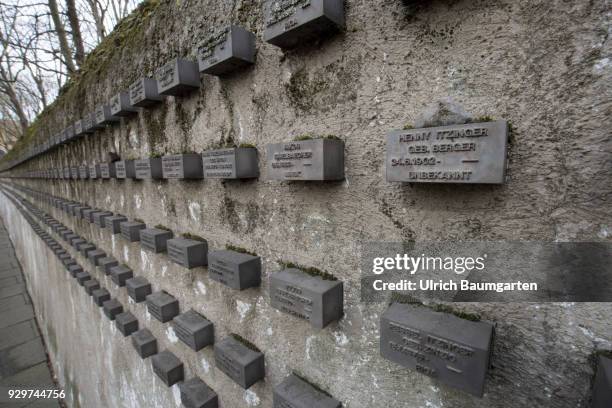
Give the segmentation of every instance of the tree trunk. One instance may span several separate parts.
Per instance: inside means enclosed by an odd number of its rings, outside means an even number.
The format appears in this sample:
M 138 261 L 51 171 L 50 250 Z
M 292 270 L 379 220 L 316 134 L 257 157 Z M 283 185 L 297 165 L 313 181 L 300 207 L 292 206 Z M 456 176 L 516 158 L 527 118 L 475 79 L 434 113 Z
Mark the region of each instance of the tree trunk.
M 76 9 L 75 0 L 66 0 L 67 13 L 69 21 L 72 35 L 73 44 L 75 49 L 75 58 L 76 62 L 79 67 L 83 64 L 85 57 L 85 51 L 78 18 Z
M 27 116 L 19 98 L 18 98 L 13 86 L 13 83 L 8 76 L 3 66 L 0 65 L 0 76 L 2 83 L 3 93 L 7 95 L 9 99 L 10 104 L 13 111 L 17 116 L 23 135 L 27 130 L 29 123 Z
M 96 0 L 87 0 L 91 10 L 95 25 L 98 38 L 98 43 L 102 41 L 105 36 L 105 31 L 103 22 L 103 18 L 98 7 L 98 4 Z
M 56 0 L 48 0 L 49 7 L 51 16 L 55 27 L 56 34 L 57 34 L 60 46 L 60 50 L 64 59 L 64 63 L 66 66 L 69 76 L 71 76 L 76 70 L 71 53 L 66 34 L 63 24 L 61 21 L 58 6 Z

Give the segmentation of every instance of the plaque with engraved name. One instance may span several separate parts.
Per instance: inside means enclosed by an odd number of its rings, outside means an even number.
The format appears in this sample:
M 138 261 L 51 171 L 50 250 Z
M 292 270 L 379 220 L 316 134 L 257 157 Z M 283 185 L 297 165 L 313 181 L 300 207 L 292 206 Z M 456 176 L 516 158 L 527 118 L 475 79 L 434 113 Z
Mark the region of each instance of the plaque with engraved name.
M 149 158 L 147 159 L 140 159 L 134 161 L 135 173 L 135 179 L 163 179 L 162 164 L 162 158 Z
M 94 302 L 98 307 L 102 307 L 103 303 L 110 299 L 111 298 L 110 294 L 107 289 L 103 288 L 100 288 L 93 291 L 91 296 L 92 296 Z
M 437 183 L 466 183 L 500 184 L 504 182 L 507 157 L 508 126 L 506 121 L 495 121 L 493 122 L 476 123 L 428 128 L 391 131 L 387 136 L 386 157 L 386 180 L 392 182 Z
M 150 107 L 163 101 L 163 97 L 159 95 L 157 82 L 155 79 L 143 77 L 131 84 L 129 90 L 130 104 L 136 107 Z
M 93 213 L 100 210 L 89 208 L 82 210 L 82 219 L 83 219 L 91 223 L 93 223 Z
M 341 318 L 343 314 L 343 285 L 341 281 L 324 279 L 320 276 L 313 276 L 296 268 L 289 268 L 272 274 L 270 278 L 270 288 L 271 306 L 281 311 L 310 322 L 313 327 L 321 329 L 330 323 Z
M 257 149 L 248 147 L 236 148 L 222 149 L 206 151 L 202 155 L 202 159 L 204 178 L 227 179 L 233 179 L 254 178 L 258 177 L 259 173 L 257 153 Z
M 82 179 L 87 179 L 89 176 L 89 167 L 85 165 L 81 165 L 80 167 L 79 165 L 79 178 Z
M 80 265 L 72 265 L 68 267 L 68 271 L 73 278 L 77 278 L 76 277 L 79 273 L 83 272 L 83 267 L 82 269 Z
M 108 211 L 101 211 L 93 214 L 93 216 L 94 224 L 98 226 L 100 228 L 105 228 L 106 224 L 106 219 L 111 216 L 113 215 L 113 213 Z
M 126 286 L 126 281 L 130 279 L 134 276 L 132 269 L 124 265 L 120 265 L 111 267 L 110 272 L 111 279 L 118 287 L 122 287 Z
M 84 283 L 92 278 L 89 273 L 84 271 L 82 271 L 82 272 L 76 273 L 75 277 L 80 286 L 84 286 Z
M 89 279 L 83 283 L 83 286 L 85 290 L 88 295 L 92 296 L 92 292 L 95 290 L 100 289 L 100 285 L 98 280 L 96 279 Z
M 186 153 L 188 154 L 172 155 L 167 155 L 162 158 L 162 166 L 163 178 L 168 179 L 199 179 L 203 178 L 202 158 L 201 155 L 194 153 Z
M 486 373 L 488 369 L 493 337 L 493 326 L 489 323 L 469 321 L 450 314 L 434 311 L 424 306 L 394 303 L 381 315 L 380 330 L 380 348 L 382 357 L 423 374 L 434 378 L 448 385 L 479 397 L 483 395 Z
M 150 356 L 157 354 L 157 343 L 156 339 L 153 335 L 149 330 L 145 328 L 133 333 L 131 337 L 133 346 L 141 358 L 144 359 Z
M 218 408 L 218 396 L 211 388 L 198 377 L 194 377 L 179 384 L 181 399 L 182 404 L 187 408 Z
M 226 285 L 233 289 L 241 290 L 253 287 L 259 286 L 261 281 L 261 257 L 229 250 L 219 250 L 217 251 L 209 251 L 208 256 L 208 269 L 210 278 Z
M 150 314 L 156 319 L 163 323 L 170 321 L 179 314 L 179 301 L 173 296 L 164 291 L 159 291 L 146 296 L 147 308 Z
M 256 382 L 264 378 L 265 374 L 264 359 L 264 354 L 249 345 L 243 343 L 232 336 L 228 336 L 215 345 L 214 349 L 215 363 L 218 368 L 235 382 L 243 388 L 247 389 Z
M 95 112 L 91 112 L 93 113 L 86 114 L 82 119 L 83 123 L 84 131 L 88 133 L 93 133 L 95 130 L 103 128 L 103 127 L 96 124 L 96 116 Z
M 140 240 L 140 230 L 145 229 L 147 224 L 137 221 L 133 221 L 131 222 L 127 221 L 120 224 L 121 234 L 123 238 L 130 242 L 136 242 Z
M 116 315 L 115 320 L 116 325 L 118 330 L 122 333 L 124 337 L 130 336 L 130 335 L 138 330 L 139 324 L 138 320 L 131 312 L 127 311 Z
M 202 241 L 183 238 L 174 238 L 167 240 L 167 249 L 170 260 L 189 269 L 196 267 L 207 265 L 207 257 L 208 247 L 206 241 Z
M 146 249 L 156 253 L 165 252 L 167 247 L 167 240 L 171 239 L 173 235 L 172 231 L 156 228 L 148 228 L 140 231 L 140 239 L 142 247 Z
M 200 87 L 199 73 L 197 63 L 179 58 L 170 61 L 156 71 L 156 76 L 158 87 L 158 91 L 160 95 L 164 95 L 183 96 L 192 91 Z
M 264 41 L 282 48 L 292 48 L 306 42 L 310 42 L 327 36 L 342 29 L 345 25 L 344 6 L 343 0 L 267 0 L 264 4 L 264 32 L 263 37 Z
M 90 262 L 95 266 L 99 266 L 99 262 L 102 258 L 106 257 L 106 252 L 100 249 L 96 249 L 92 251 L 89 251 L 87 256 Z
M 116 316 L 123 312 L 123 305 L 116 299 L 112 298 L 104 302 L 103 303 L 103 311 L 107 318 L 112 321 L 115 320 Z
M 209 35 L 198 47 L 198 63 L 200 72 L 212 75 L 225 75 L 246 66 L 253 64 L 255 60 L 255 35 L 239 26 L 232 25 L 223 28 Z
M 110 105 L 103 104 L 96 107 L 95 114 L 95 123 L 99 126 L 103 125 L 112 124 L 119 121 L 118 117 L 112 115 L 110 111 Z
M 75 136 L 83 136 L 86 132 L 84 128 L 83 120 L 81 119 L 80 119 L 76 121 L 75 120 L 74 127 Z
M 344 179 L 344 144 L 341 140 L 331 139 L 313 139 L 308 140 L 274 144 L 267 145 L 267 177 L 272 180 L 313 180 L 323 181 Z
M 100 170 L 100 166 L 96 164 L 92 164 L 90 165 L 89 166 L 89 175 L 90 179 L 94 179 L 101 178 Z
M 79 168 L 76 166 L 74 166 L 70 168 L 70 178 L 75 180 L 78 179 L 79 175 Z
M 135 179 L 135 165 L 134 160 L 122 160 L 114 163 L 115 165 L 116 179 L 124 179 L 128 178 Z
M 178 338 L 188 346 L 195 351 L 198 351 L 205 347 L 214 343 L 214 325 L 208 320 L 194 310 L 192 309 L 173 318 L 173 326 Z
M 119 265 L 118 261 L 113 257 L 111 256 L 101 258 L 98 262 L 98 265 L 102 271 L 104 271 L 105 275 L 110 275 L 111 271 L 112 268 Z
M 100 175 L 102 179 L 107 179 L 114 178 L 116 177 L 115 164 L 116 163 L 110 162 L 106 162 L 104 163 L 100 163 L 99 168 L 100 166 Z
M 147 296 L 152 293 L 152 289 L 151 285 L 147 279 L 141 276 L 137 276 L 126 280 L 125 285 L 127 289 L 128 295 L 137 303 L 145 301 Z
M 184 369 L 183 364 L 172 352 L 165 350 L 151 357 L 153 370 L 158 377 L 169 387 L 183 380 L 184 378 Z
M 124 216 L 118 214 L 113 216 L 108 217 L 105 221 L 106 228 L 110 229 L 110 230 L 113 235 L 121 233 L 121 225 L 122 223 L 127 221 L 127 218 Z
M 137 113 L 138 109 L 133 106 L 130 101 L 130 96 L 128 92 L 120 92 L 111 98 L 109 103 L 110 107 L 110 111 L 111 115 L 116 116 L 123 116 L 125 117 L 133 115 Z
M 292 373 L 290 376 L 274 387 L 273 394 L 273 408 L 341 408 L 341 402 L 328 395 Z
M 73 125 L 71 123 L 64 131 L 64 138 L 66 142 L 68 142 L 74 140 L 75 136 L 75 130 Z

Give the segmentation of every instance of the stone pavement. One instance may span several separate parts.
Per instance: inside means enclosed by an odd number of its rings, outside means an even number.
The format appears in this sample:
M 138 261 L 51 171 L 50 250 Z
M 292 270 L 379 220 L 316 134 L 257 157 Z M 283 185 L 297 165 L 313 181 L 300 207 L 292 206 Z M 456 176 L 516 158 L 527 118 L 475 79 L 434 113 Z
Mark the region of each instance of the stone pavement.
M 60 407 L 58 401 L 54 399 L 9 399 L 8 391 L 18 389 L 24 390 L 35 389 L 43 390 L 57 389 L 50 372 L 42 338 L 36 324 L 33 306 L 26 288 L 21 267 L 15 255 L 13 247 L 3 223 L 0 218 L 0 407 L 26 407 L 30 408 L 51 407 Z

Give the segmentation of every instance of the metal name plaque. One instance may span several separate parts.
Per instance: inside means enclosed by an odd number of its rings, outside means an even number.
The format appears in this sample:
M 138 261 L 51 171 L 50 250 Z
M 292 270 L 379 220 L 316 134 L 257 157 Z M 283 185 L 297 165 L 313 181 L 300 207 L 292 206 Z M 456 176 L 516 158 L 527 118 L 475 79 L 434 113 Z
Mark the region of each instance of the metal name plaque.
M 267 173 L 268 179 L 275 180 L 344 180 L 344 144 L 341 140 L 325 139 L 307 140 L 272 144 L 266 145 L 267 153 Z
M 256 148 L 230 148 L 226 149 L 211 150 L 202 153 L 202 158 L 204 178 L 230 179 L 247 178 L 253 178 L 257 177 L 259 173 L 258 169 L 257 152 Z
M 386 167 L 386 180 L 392 182 L 437 183 L 467 183 L 500 184 L 504 183 L 507 158 L 508 125 L 506 121 L 495 121 L 428 128 L 391 131 L 387 136 Z
M 345 26 L 344 0 L 269 0 L 264 3 L 264 30 L 263 37 L 264 41 L 283 48 L 293 48 L 301 43 L 324 37 L 328 34 Z
M 406 304 L 394 303 L 382 315 L 380 323 L 380 349 L 382 357 L 423 374 L 435 378 L 441 382 L 479 397 L 483 395 L 485 379 L 489 363 L 493 337 L 493 327 L 490 323 L 469 321 L 450 314 L 434 311 L 426 307 Z

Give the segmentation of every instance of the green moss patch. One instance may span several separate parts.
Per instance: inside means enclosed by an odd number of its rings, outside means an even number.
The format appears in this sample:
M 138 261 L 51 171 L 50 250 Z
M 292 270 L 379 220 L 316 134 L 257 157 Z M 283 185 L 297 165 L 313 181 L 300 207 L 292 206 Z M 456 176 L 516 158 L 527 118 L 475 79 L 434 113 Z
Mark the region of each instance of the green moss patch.
M 293 141 L 301 141 L 318 139 L 337 140 L 342 140 L 342 139 L 335 135 L 331 134 L 323 135 L 318 135 L 310 134 L 306 133 L 308 134 L 303 134 L 295 137 Z
M 422 305 L 422 302 L 418 299 L 414 297 L 411 295 L 405 294 L 398 292 L 393 292 L 390 297 L 389 305 L 394 303 L 407 304 L 411 304 Z
M 169 228 L 163 225 L 159 224 L 154 227 L 154 228 L 158 229 L 172 232 L 173 231 Z
M 283 269 L 297 269 L 309 275 L 322 278 L 324 280 L 335 281 L 339 280 L 336 277 L 326 271 L 324 271 L 314 267 L 308 267 L 298 264 L 290 262 L 286 262 L 281 260 L 278 262 Z
M 208 242 L 202 237 L 194 234 L 188 233 L 183 233 L 182 236 L 183 238 L 197 241 L 204 242 Z
M 231 333 L 230 336 L 240 343 L 244 345 L 246 347 L 256 352 L 257 352 L 261 353 L 260 349 L 252 343 L 241 336 L 235 333 Z
M 448 305 L 440 304 L 437 304 L 430 306 L 434 311 L 443 313 L 452 314 L 460 318 L 471 321 L 477 322 L 481 320 L 480 315 L 461 311 L 457 310 L 452 307 Z
M 491 122 L 496 120 L 493 117 L 486 115 L 478 117 L 477 117 L 470 120 L 466 123 L 478 123 Z
M 250 251 L 244 248 L 236 246 L 229 244 L 228 244 L 225 246 L 227 250 L 235 251 L 236 252 L 250 255 L 255 256 L 259 256 L 254 252 Z

